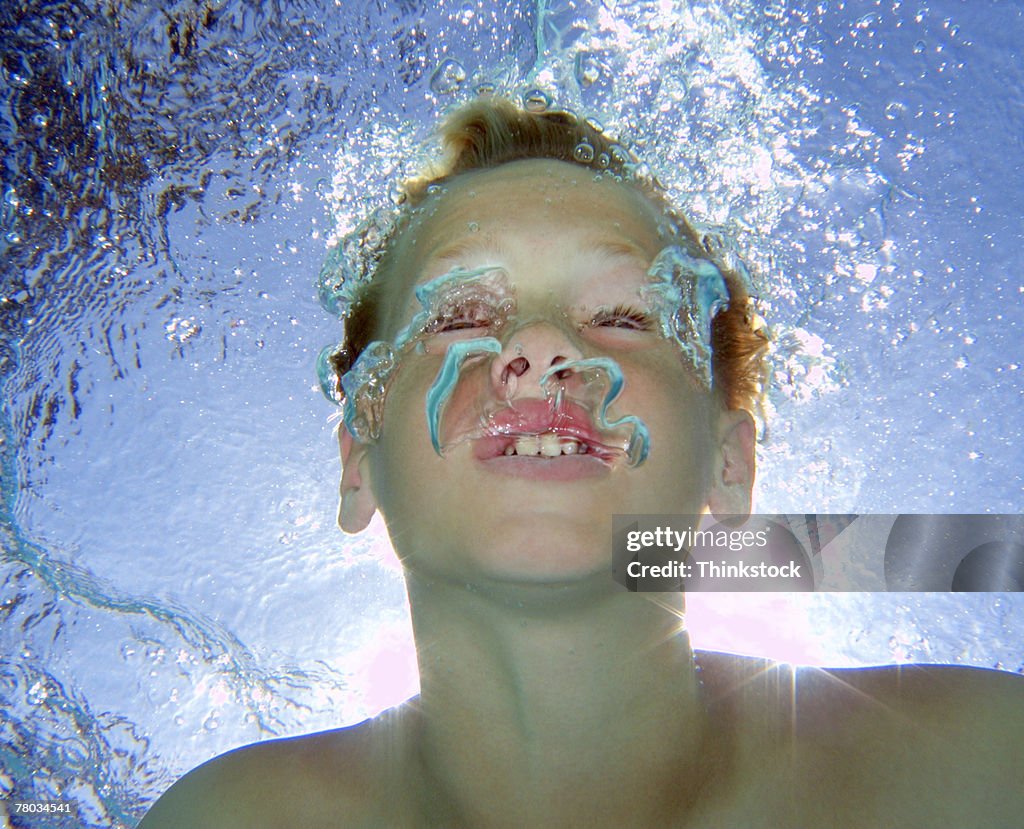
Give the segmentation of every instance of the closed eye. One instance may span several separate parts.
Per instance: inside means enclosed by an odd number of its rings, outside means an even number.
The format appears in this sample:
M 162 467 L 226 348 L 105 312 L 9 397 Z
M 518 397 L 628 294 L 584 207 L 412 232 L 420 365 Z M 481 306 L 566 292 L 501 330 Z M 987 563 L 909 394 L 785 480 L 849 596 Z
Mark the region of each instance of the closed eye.
M 491 326 L 495 313 L 490 304 L 482 302 L 470 302 L 444 308 L 427 324 L 424 330 L 427 334 L 447 333 L 486 327 Z
M 634 307 L 621 304 L 609 309 L 607 308 L 599 309 L 593 316 L 589 324 L 594 328 L 611 328 L 641 331 L 650 331 L 655 329 L 655 322 L 651 315 Z

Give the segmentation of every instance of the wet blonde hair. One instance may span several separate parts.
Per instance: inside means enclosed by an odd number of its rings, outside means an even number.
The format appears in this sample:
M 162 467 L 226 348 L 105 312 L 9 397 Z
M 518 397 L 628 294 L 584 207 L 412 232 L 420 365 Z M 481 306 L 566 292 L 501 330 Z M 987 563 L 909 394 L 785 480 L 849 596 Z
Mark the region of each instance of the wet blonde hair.
M 713 318 L 711 333 L 713 388 L 726 409 L 744 409 L 757 415 L 765 381 L 767 340 L 763 324 L 754 312 L 744 278 L 715 254 L 713 241 L 702 234 L 667 202 L 655 180 L 638 172 L 641 166 L 624 148 L 586 122 L 569 113 L 556 111 L 526 112 L 504 99 L 479 99 L 455 111 L 439 128 L 444 157 L 440 163 L 404 184 L 403 217 L 385 238 L 374 277 L 358 290 L 345 320 L 345 346 L 330 359 L 340 379 L 375 336 L 381 323 L 397 245 L 411 211 L 427 198 L 428 190 L 466 172 L 491 169 L 511 162 L 533 159 L 559 160 L 603 171 L 633 185 L 657 206 L 673 224 L 678 241 L 691 256 L 712 260 L 724 276 L 729 292 L 729 304 Z

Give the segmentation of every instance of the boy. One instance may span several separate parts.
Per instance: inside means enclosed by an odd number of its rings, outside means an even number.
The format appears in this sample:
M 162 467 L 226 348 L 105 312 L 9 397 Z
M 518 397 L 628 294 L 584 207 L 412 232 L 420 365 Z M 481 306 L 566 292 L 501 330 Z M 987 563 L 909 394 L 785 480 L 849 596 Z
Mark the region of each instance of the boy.
M 749 513 L 754 464 L 753 406 L 758 392 L 763 346 L 741 276 L 668 208 L 622 150 L 569 115 L 526 113 L 492 100 L 462 109 L 446 124 L 447 166 L 409 187 L 404 215 L 387 239 L 372 282 L 360 287 L 346 321 L 346 346 L 337 361 L 346 403 L 339 523 L 358 533 L 379 508 L 405 568 L 421 675 L 421 695 L 403 707 L 357 727 L 243 748 L 202 766 L 171 788 L 142 823 L 151 827 L 521 826 L 1017 826 L 1022 807 L 1024 696 L 1018 679 L 1000 673 L 957 669 L 800 670 L 740 657 L 692 653 L 683 623 L 681 595 L 625 593 L 610 577 L 610 516 L 615 513 Z

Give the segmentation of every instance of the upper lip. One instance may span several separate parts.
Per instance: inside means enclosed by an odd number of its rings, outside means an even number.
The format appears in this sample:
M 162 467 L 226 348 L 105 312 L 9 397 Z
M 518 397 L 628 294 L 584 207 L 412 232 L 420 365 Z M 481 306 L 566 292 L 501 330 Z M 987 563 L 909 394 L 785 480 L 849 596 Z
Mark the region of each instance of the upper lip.
M 610 446 L 596 428 L 587 409 L 570 401 L 563 401 L 556 407 L 553 402 L 541 399 L 518 400 L 509 408 L 503 409 L 489 418 L 484 436 L 478 443 L 478 457 L 487 458 L 502 455 L 506 445 L 517 437 L 553 433 L 560 436 L 570 437 L 585 444 L 598 455 L 609 458 L 614 454 L 621 454 L 625 449 L 617 443 Z

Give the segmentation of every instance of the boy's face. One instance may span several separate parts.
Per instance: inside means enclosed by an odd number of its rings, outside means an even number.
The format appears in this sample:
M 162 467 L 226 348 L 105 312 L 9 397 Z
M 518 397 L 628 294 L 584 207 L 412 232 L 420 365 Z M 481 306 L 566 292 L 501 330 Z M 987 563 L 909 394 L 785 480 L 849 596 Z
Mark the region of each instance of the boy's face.
M 615 513 L 700 513 L 719 493 L 718 511 L 742 511 L 752 476 L 752 427 L 737 413 L 721 413 L 678 349 L 649 319 L 642 292 L 652 260 L 670 241 L 659 237 L 660 212 L 635 189 L 560 161 L 524 161 L 458 177 L 426 201 L 397 244 L 385 333 L 390 339 L 421 310 L 413 289 L 455 269 L 501 268 L 516 309 L 499 334 L 503 349 L 487 370 L 463 374 L 459 393 L 471 399 L 503 394 L 513 376 L 520 400 L 543 399 L 540 376 L 556 363 L 598 356 L 616 360 L 626 381 L 613 413 L 637 415 L 650 429 L 650 455 L 639 467 L 583 454 L 541 455 L 493 453 L 479 439 L 455 443 L 442 458 L 432 448 L 425 415 L 425 399 L 451 342 L 494 333 L 477 329 L 473 313 L 426 337 L 425 348 L 408 350 L 390 382 L 379 441 L 372 446 L 344 443 L 343 527 L 358 530 L 379 506 L 404 563 L 465 581 L 560 582 L 610 572 L 611 516 Z

